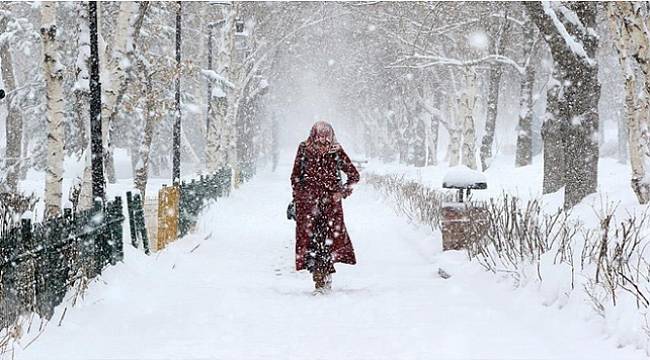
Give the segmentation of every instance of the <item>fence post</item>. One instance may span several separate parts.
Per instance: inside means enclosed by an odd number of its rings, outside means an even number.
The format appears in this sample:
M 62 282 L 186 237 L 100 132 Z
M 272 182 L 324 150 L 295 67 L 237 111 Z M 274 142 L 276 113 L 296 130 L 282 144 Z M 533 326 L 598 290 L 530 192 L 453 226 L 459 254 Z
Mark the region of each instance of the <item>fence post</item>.
M 183 236 L 187 233 L 188 225 L 188 211 L 189 201 L 188 197 L 189 193 L 187 190 L 187 184 L 183 181 L 178 188 L 180 192 L 179 201 L 179 206 L 178 217 L 179 215 L 178 224 L 178 228 L 177 237 L 179 238 Z
M 126 193 L 127 197 L 127 207 L 129 219 L 129 224 L 131 239 L 131 243 L 134 248 L 138 248 L 137 242 L 137 238 L 134 217 L 134 211 L 133 207 L 134 205 L 131 190 Z
M 123 212 L 121 197 L 116 196 L 113 204 L 109 207 L 110 211 L 109 216 L 110 216 L 109 225 L 112 228 L 110 232 L 111 236 L 110 243 L 111 247 L 110 261 L 111 265 L 115 265 L 118 261 L 122 261 L 124 257 L 123 248 L 123 233 L 122 226 Z
M 14 279 L 18 280 L 14 286 L 21 284 L 25 286 L 22 290 L 17 291 L 18 300 L 21 305 L 18 314 L 22 311 L 33 311 L 35 307 L 36 283 L 35 279 L 37 274 L 33 259 L 33 255 L 30 255 L 30 259 L 25 261 L 21 267 L 23 271 L 27 271 L 23 274 L 20 274 L 17 267 L 17 264 L 10 264 L 14 273 Z M 31 254 L 35 249 L 32 234 L 32 225 L 30 219 L 21 219 L 21 226 L 20 237 L 24 254 Z M 18 244 L 15 244 L 14 249 L 20 248 Z M 16 251 L 13 254 L 18 255 Z
M 135 203 L 134 204 L 135 208 L 134 210 L 134 214 L 138 214 L 134 221 L 137 228 L 136 230 L 136 234 L 140 233 L 142 240 L 143 246 L 145 254 L 150 255 L 150 250 L 148 240 L 147 230 L 145 224 L 143 202 L 141 199 L 140 194 L 136 194 L 134 199 Z

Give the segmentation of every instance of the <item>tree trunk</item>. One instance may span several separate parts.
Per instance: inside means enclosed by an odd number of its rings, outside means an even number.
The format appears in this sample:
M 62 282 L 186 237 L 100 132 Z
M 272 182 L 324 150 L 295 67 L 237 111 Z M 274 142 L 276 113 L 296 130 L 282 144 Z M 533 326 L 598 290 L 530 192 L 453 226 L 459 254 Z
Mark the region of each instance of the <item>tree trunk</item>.
M 518 167 L 530 165 L 532 162 L 532 142 L 533 90 L 535 75 L 535 68 L 531 56 L 534 56 L 535 49 L 534 48 L 536 32 L 531 21 L 527 21 L 524 27 L 524 41 L 523 48 L 524 58 L 528 58 L 525 65 L 525 73 L 521 82 L 519 119 L 517 129 L 517 140 L 515 166 Z
M 621 164 L 627 164 L 628 160 L 628 138 L 629 134 L 628 133 L 626 119 L 626 115 L 622 115 L 617 120 L 617 144 L 618 162 Z
M 438 163 L 438 150 L 437 152 L 439 134 L 440 120 L 440 102 L 439 97 L 437 101 L 437 106 L 438 114 L 434 114 L 431 116 L 431 120 L 429 136 L 429 140 L 428 165 L 436 166 Z
M 219 97 L 213 93 L 209 101 L 214 102 L 210 109 L 212 114 L 207 115 L 212 119 L 209 126 L 206 141 L 207 155 L 207 170 L 211 173 L 227 165 L 226 154 L 224 148 L 224 141 L 223 137 L 225 116 L 227 111 L 227 100 L 225 96 Z
M 136 16 L 131 17 L 134 11 L 135 2 L 122 2 L 120 6 L 119 19 L 112 52 L 107 46 L 107 51 L 104 57 L 109 59 L 101 59 L 101 65 L 109 68 L 111 78 L 109 82 L 111 86 L 105 87 L 105 95 L 103 99 L 101 112 L 102 118 L 102 144 L 106 144 L 106 148 L 102 150 L 104 157 L 106 173 L 110 183 L 115 183 L 115 176 L 113 160 L 113 150 L 109 135 L 111 131 L 110 127 L 118 112 L 121 100 L 127 88 L 131 66 L 124 68 L 122 64 L 131 63 L 134 59 L 135 42 L 138 36 L 145 15 L 148 8 L 148 2 L 140 3 L 139 10 Z M 92 173 L 90 156 L 91 150 L 87 150 L 86 168 L 84 169 L 79 208 L 84 209 L 92 207 Z M 122 61 L 124 56 L 128 58 L 127 62 Z
M 449 134 L 448 161 L 450 167 L 457 166 L 460 162 L 461 131 L 461 120 L 457 113 L 455 104 L 456 100 L 453 96 L 449 96 L 449 111 L 450 115 L 448 123 L 449 123 Z
M 560 83 L 557 65 L 554 65 L 553 72 L 550 76 L 548 85 L 546 111 L 542 126 L 542 135 L 544 154 L 543 194 L 553 193 L 561 189 L 564 185 L 564 142 L 559 111 L 559 99 Z
M 493 157 L 492 150 L 494 139 L 496 124 L 496 120 L 498 113 L 498 105 L 501 77 L 503 71 L 503 67 L 501 63 L 496 62 L 490 64 L 488 79 L 487 108 L 485 127 L 485 133 L 482 140 L 480 151 L 480 159 L 483 172 L 490 166 Z M 504 38 L 508 32 L 510 22 L 506 18 L 502 27 L 491 42 L 491 52 L 497 54 L 503 54 L 505 47 L 505 43 Z
M 154 133 L 154 129 L 158 119 L 155 114 L 154 103 L 154 97 L 155 95 L 152 90 L 152 74 L 146 74 L 146 99 L 145 120 L 144 137 L 143 142 L 139 150 L 139 159 L 135 171 L 134 184 L 136 188 L 140 192 L 143 203 L 146 195 L 146 188 L 148 180 L 148 174 L 151 146 Z
M 636 195 L 640 204 L 646 204 L 650 199 L 650 185 L 647 181 L 648 161 L 647 125 L 648 95 L 646 91 L 649 71 L 644 62 L 650 60 L 649 57 L 644 56 L 650 43 L 647 36 L 643 30 L 643 22 L 642 17 L 637 16 L 631 3 L 608 3 L 608 10 L 611 30 L 616 36 L 614 44 L 618 54 L 619 60 L 625 79 L 625 115 L 628 139 L 630 160 L 632 170 L 631 183 L 632 188 Z M 644 73 L 646 82 L 642 96 L 637 96 L 637 82 L 631 55 L 639 62 Z M 628 50 L 628 46 L 632 49 L 631 54 Z M 626 132 L 619 129 L 619 133 Z
M 485 171 L 490 165 L 493 157 L 492 150 L 494 139 L 496 123 L 496 119 L 498 114 L 498 102 L 500 82 L 502 70 L 502 64 L 495 63 L 490 65 L 487 100 L 487 110 L 485 128 L 485 133 L 482 139 L 480 154 L 480 158 L 483 171 Z
M 138 3 L 131 1 L 120 2 L 120 7 L 117 19 L 114 39 L 110 52 L 105 55 L 109 59 L 107 63 L 110 80 L 104 88 L 104 100 L 102 104 L 102 128 L 103 142 L 106 146 L 104 157 L 106 175 L 110 183 L 116 183 L 115 174 L 112 143 L 110 139 L 113 123 L 120 109 L 121 101 L 128 85 L 129 77 L 132 68 L 130 64 L 135 62 L 134 55 L 135 42 L 139 34 L 145 14 L 148 8 L 148 2 L 142 2 L 137 10 Z
M 234 5 L 223 9 L 222 12 L 225 22 L 222 28 L 217 56 L 217 65 L 218 69 L 217 73 L 232 83 L 236 87 L 227 89 L 225 84 L 222 83 L 223 97 L 218 97 L 215 106 L 215 123 L 220 124 L 215 131 L 218 131 L 221 142 L 217 147 L 212 146 L 213 156 L 213 164 L 218 168 L 223 161 L 233 169 L 233 180 L 236 180 L 236 127 L 237 99 L 239 91 L 236 79 L 237 72 L 235 54 L 235 22 L 240 4 L 236 3 Z M 213 136 L 213 141 L 219 141 L 219 139 Z M 235 185 L 236 181 L 231 181 L 231 184 Z
M 64 106 L 62 85 L 63 79 L 63 68 L 59 62 L 58 49 L 56 39 L 57 32 L 56 23 L 56 2 L 44 2 L 41 6 L 41 36 L 43 44 L 44 64 L 47 100 L 47 123 L 48 127 L 47 148 L 47 164 L 45 194 L 45 218 L 57 217 L 61 212 L 63 157 L 63 104 Z
M 77 209 L 88 209 L 92 207 L 92 179 L 90 137 L 90 123 L 88 120 L 88 113 L 79 110 L 89 106 L 90 98 L 90 87 L 89 60 L 91 51 L 90 44 L 90 36 L 88 6 L 86 2 L 81 2 L 78 6 L 77 13 L 78 41 L 77 39 L 78 53 L 76 64 L 76 72 L 77 78 L 74 86 L 74 90 L 76 109 L 75 116 L 77 119 L 77 124 L 84 130 L 80 130 L 80 134 L 84 137 L 82 144 L 84 151 L 82 156 L 85 162 L 78 202 Z
M 549 3 L 527 2 L 525 4 L 533 20 L 544 35 L 544 39 L 549 46 L 554 60 L 559 66 L 561 79 L 560 104 L 560 114 L 565 136 L 564 142 L 565 178 L 565 192 L 564 207 L 569 208 L 580 202 L 583 198 L 596 191 L 597 185 L 599 148 L 597 139 L 598 131 L 598 102 L 600 95 L 600 86 L 598 80 L 598 65 L 595 57 L 598 44 L 598 38 L 595 32 L 597 4 L 585 2 L 565 3 Z M 571 23 L 565 24 L 560 19 L 566 19 L 566 16 L 560 16 L 554 11 L 557 6 L 565 6 L 564 10 L 573 14 L 578 22 L 584 27 L 584 31 Z M 572 36 L 572 46 L 567 45 L 566 35 Z
M 88 69 L 90 53 L 90 37 L 88 18 L 88 11 L 86 2 L 79 2 L 77 5 L 77 47 L 78 51 L 76 63 L 76 80 L 73 88 L 75 109 L 82 109 L 88 106 L 90 97 L 89 78 L 89 73 Z M 80 138 L 80 148 L 86 151 L 89 146 L 89 137 L 87 113 L 80 111 L 74 111 L 75 121 L 75 125 L 78 129 Z
M 4 41 L 0 47 L 0 56 L 2 77 L 6 95 L 5 103 L 7 104 L 6 131 L 6 170 L 7 174 L 6 181 L 6 187 L 9 192 L 17 192 L 18 180 L 20 176 L 21 157 L 22 147 L 23 120 L 21 110 L 14 104 L 14 98 L 16 87 L 16 83 L 13 68 L 13 62 L 11 53 L 9 47 L 8 41 Z M 4 34 L 7 31 L 8 17 L 4 16 L 0 21 L 0 34 Z
M 467 83 L 467 88 L 466 90 L 461 98 L 462 103 L 461 103 L 463 118 L 463 125 L 462 129 L 463 133 L 462 152 L 462 164 L 472 169 L 477 169 L 476 159 L 475 142 L 476 142 L 475 137 L 474 108 L 476 103 L 476 73 L 469 74 L 469 69 L 466 75 Z
M 119 3 L 119 12 L 117 17 L 115 34 L 112 49 L 112 54 L 107 54 L 108 61 L 107 64 L 110 77 L 110 81 L 104 85 L 104 100 L 102 103 L 102 142 L 107 146 L 104 150 L 104 162 L 105 174 L 110 184 L 116 182 L 113 155 L 112 142 L 110 139 L 110 134 L 112 129 L 111 118 L 111 113 L 114 105 L 117 101 L 121 84 L 125 82 L 127 77 L 125 66 L 126 62 L 123 62 L 126 58 L 129 30 L 129 22 L 135 11 L 136 3 L 132 1 L 128 1 Z

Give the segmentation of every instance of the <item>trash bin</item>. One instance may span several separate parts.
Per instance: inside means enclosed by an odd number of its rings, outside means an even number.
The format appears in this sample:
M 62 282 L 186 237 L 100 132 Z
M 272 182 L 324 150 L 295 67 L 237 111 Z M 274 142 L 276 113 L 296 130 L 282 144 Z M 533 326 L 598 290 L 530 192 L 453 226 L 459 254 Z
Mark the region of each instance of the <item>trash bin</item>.
M 468 168 L 464 166 L 459 166 L 451 169 L 446 175 L 443 180 L 443 188 L 458 190 L 456 198 L 453 202 L 447 202 L 442 205 L 442 225 L 443 251 L 450 250 L 459 250 L 465 248 L 467 244 L 477 240 L 483 231 L 484 226 L 487 225 L 487 216 L 486 209 L 474 202 L 468 202 L 464 200 L 469 198 L 472 190 L 480 190 L 487 189 L 487 182 L 485 176 L 480 172 Z

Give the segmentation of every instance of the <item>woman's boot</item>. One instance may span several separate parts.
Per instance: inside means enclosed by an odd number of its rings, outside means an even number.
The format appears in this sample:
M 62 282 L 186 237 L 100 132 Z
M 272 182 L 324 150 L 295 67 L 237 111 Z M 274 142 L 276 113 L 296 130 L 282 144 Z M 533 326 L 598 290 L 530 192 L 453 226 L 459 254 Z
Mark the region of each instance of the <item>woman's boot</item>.
M 313 279 L 315 286 L 315 293 L 322 293 L 325 287 L 325 278 L 321 272 L 319 271 L 314 271 L 313 274 Z
M 324 277 L 324 284 L 323 289 L 328 292 L 331 291 L 332 287 L 332 274 L 330 273 Z

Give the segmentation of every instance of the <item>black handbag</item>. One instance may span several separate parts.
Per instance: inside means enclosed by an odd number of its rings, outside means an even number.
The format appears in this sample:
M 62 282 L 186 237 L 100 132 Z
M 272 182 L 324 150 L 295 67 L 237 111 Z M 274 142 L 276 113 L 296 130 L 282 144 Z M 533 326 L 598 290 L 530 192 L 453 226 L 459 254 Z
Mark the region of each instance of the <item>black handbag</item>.
M 295 201 L 291 201 L 288 206 L 287 209 L 287 219 L 290 220 L 296 220 L 296 214 Z

